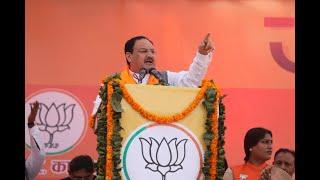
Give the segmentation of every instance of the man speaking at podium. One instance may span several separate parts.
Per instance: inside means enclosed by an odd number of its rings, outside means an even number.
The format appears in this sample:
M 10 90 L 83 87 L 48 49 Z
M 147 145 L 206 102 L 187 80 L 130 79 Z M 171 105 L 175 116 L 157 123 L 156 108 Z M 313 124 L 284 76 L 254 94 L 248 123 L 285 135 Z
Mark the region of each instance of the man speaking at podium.
M 153 42 L 146 37 L 142 36 L 137 36 L 130 39 L 126 42 L 124 50 L 125 54 L 126 61 L 128 66 L 125 70 L 120 73 L 121 80 L 125 83 L 134 84 L 164 84 L 172 86 L 189 87 L 197 87 L 201 85 L 201 80 L 205 77 L 208 67 L 211 62 L 214 48 L 210 38 L 210 33 L 208 33 L 200 44 L 197 51 L 192 63 L 189 67 L 188 71 L 173 72 L 169 71 L 160 72 L 156 70 L 156 51 L 153 45 Z M 101 98 L 97 95 L 94 105 L 92 115 L 94 118 L 101 102 Z

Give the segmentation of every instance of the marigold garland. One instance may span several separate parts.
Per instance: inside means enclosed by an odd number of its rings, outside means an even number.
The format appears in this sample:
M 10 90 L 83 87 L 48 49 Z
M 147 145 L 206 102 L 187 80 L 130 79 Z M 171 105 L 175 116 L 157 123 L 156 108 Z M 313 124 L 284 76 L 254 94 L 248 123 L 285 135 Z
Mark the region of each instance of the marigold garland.
M 123 93 L 123 96 L 133 109 L 140 113 L 143 117 L 151 121 L 153 121 L 159 123 L 171 123 L 175 122 L 184 118 L 191 112 L 196 108 L 199 103 L 203 98 L 205 92 L 208 85 L 207 83 L 203 85 L 195 98 L 181 113 L 177 113 L 173 115 L 167 116 L 160 116 L 150 112 L 146 110 L 134 100 L 126 88 L 124 84 L 120 82 L 120 87 Z
M 106 130 L 107 128 L 107 146 L 106 151 L 107 149 L 106 164 L 106 180 L 111 180 L 113 175 L 112 172 L 113 167 L 112 156 L 112 142 L 113 124 L 113 110 L 111 104 L 111 98 L 113 93 L 112 82 L 113 81 L 109 81 L 107 86 L 108 90 L 107 92 L 108 92 L 107 111 L 107 125 Z
M 215 179 L 217 170 L 216 168 L 217 166 L 217 157 L 218 153 L 217 153 L 218 135 L 219 137 L 218 130 L 218 114 L 217 110 L 218 106 L 217 107 L 218 98 L 219 96 L 217 91 L 217 93 L 216 98 L 213 104 L 213 107 L 216 108 L 212 116 L 212 124 L 213 122 L 212 131 L 214 135 L 213 138 L 211 145 L 211 153 L 212 151 L 211 160 L 211 170 L 210 168 L 211 179 Z
M 94 128 L 95 120 L 95 118 L 92 114 L 89 118 L 89 127 Z
M 205 104 L 207 111 L 207 118 L 205 126 L 207 130 L 204 134 L 204 139 L 206 143 L 205 159 L 204 163 L 203 172 L 206 178 L 213 179 L 222 179 L 221 171 L 224 167 L 224 163 L 220 164 L 224 159 L 224 151 L 223 147 L 224 141 L 223 136 L 225 127 L 224 126 L 224 107 L 222 113 L 218 112 L 218 108 L 223 105 L 220 99 L 220 93 L 214 83 L 211 81 L 206 80 L 202 81 L 202 85 L 200 90 L 193 101 L 181 112 L 170 116 L 159 116 L 146 110 L 136 102 L 133 99 L 117 74 L 107 77 L 103 82 L 105 88 L 100 90 L 100 93 L 107 91 L 106 107 L 106 111 L 105 115 L 108 117 L 103 121 L 106 122 L 106 139 L 107 143 L 106 148 L 105 180 L 118 179 L 122 178 L 117 174 L 113 174 L 113 172 L 117 172 L 121 169 L 117 169 L 117 162 L 120 162 L 120 156 L 113 156 L 113 146 L 115 149 L 115 153 L 119 152 L 121 147 L 117 147 L 112 145 L 114 142 L 112 137 L 115 135 L 121 140 L 115 140 L 121 143 L 122 138 L 118 132 L 114 132 L 116 129 L 121 131 L 121 121 L 119 121 L 119 117 L 121 117 L 121 111 L 114 111 L 112 105 L 121 106 L 120 102 L 113 102 L 112 95 L 114 93 L 126 99 L 129 104 L 146 119 L 159 123 L 172 123 L 184 118 L 195 109 L 202 99 L 207 102 Z M 92 128 L 94 128 L 95 120 L 92 115 L 89 122 Z M 204 97 L 205 94 L 211 90 L 216 93 Z M 114 91 L 114 87 L 122 89 L 120 91 Z M 104 174 L 97 174 L 97 178 L 99 176 L 104 177 Z M 116 86 L 111 86 L 113 82 Z M 97 118 L 103 120 L 101 116 Z M 209 112 L 208 108 L 213 110 Z M 116 114 L 120 115 L 118 118 Z M 218 147 L 220 151 L 217 151 Z

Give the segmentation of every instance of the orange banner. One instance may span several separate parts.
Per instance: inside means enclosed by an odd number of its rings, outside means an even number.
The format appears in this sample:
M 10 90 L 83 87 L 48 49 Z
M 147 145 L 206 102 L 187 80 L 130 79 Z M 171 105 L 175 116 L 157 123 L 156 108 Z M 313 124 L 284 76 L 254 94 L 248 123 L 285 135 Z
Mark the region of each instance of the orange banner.
M 272 0 L 231 1 L 227 0 L 214 1 L 198 0 L 150 1 L 105 1 L 101 0 L 85 1 L 49 1 L 25 0 L 25 13 L 26 27 L 25 31 L 26 99 L 26 108 L 31 100 L 48 96 L 43 92 L 50 93 L 64 100 L 54 102 L 48 102 L 47 106 L 51 105 L 58 110 L 65 101 L 65 112 L 69 111 L 68 107 L 75 103 L 79 111 L 75 109 L 73 113 L 79 113 L 79 117 L 90 115 L 94 99 L 98 92 L 100 82 L 105 75 L 121 71 L 126 65 L 123 49 L 126 40 L 137 35 L 145 35 L 153 41 L 157 52 L 156 63 L 159 70 L 179 71 L 188 69 L 200 43 L 206 33 L 210 32 L 215 48 L 215 53 L 207 74 L 206 79 L 214 79 L 216 83 L 221 89 L 222 94 L 228 94 L 225 99 L 226 111 L 226 154 L 229 165 L 239 164 L 243 162 L 243 140 L 245 132 L 249 129 L 256 126 L 266 127 L 273 132 L 274 144 L 274 151 L 281 147 L 295 148 L 295 127 L 295 93 L 295 53 L 294 25 L 295 5 L 293 0 L 282 1 Z M 44 168 L 36 179 L 55 179 L 67 176 L 66 166 L 69 160 L 78 154 L 89 154 L 96 160 L 96 138 L 92 130 L 83 125 L 79 129 L 78 135 L 70 145 L 64 145 L 70 149 L 55 152 L 52 148 L 52 154 L 47 155 Z M 49 92 L 47 88 L 59 90 Z M 67 134 L 74 131 L 63 130 Z M 26 157 L 30 152 L 26 147 Z M 58 148 L 64 146 L 62 141 Z M 57 133 L 53 139 L 58 138 Z

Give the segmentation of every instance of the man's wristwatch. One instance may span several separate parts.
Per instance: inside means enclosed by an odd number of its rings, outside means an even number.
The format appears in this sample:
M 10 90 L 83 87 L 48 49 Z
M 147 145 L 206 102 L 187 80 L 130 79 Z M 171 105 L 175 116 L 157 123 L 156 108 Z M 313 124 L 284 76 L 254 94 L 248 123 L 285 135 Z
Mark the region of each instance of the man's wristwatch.
M 28 127 L 28 128 L 32 128 L 35 124 L 33 122 L 31 123 L 27 123 Z

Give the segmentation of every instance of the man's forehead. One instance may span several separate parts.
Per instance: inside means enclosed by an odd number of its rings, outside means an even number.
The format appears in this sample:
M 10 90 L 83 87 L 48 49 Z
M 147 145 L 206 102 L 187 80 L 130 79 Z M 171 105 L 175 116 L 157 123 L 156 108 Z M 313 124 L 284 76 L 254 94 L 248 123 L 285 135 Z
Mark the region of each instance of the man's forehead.
M 139 39 L 141 40 L 137 40 L 135 43 L 134 48 L 154 48 L 152 44 L 149 40 L 145 39 Z
M 294 160 L 294 156 L 290 153 L 286 152 L 281 152 L 277 154 L 276 159 L 281 158 L 281 157 L 284 158 L 289 159 L 287 158 Z

